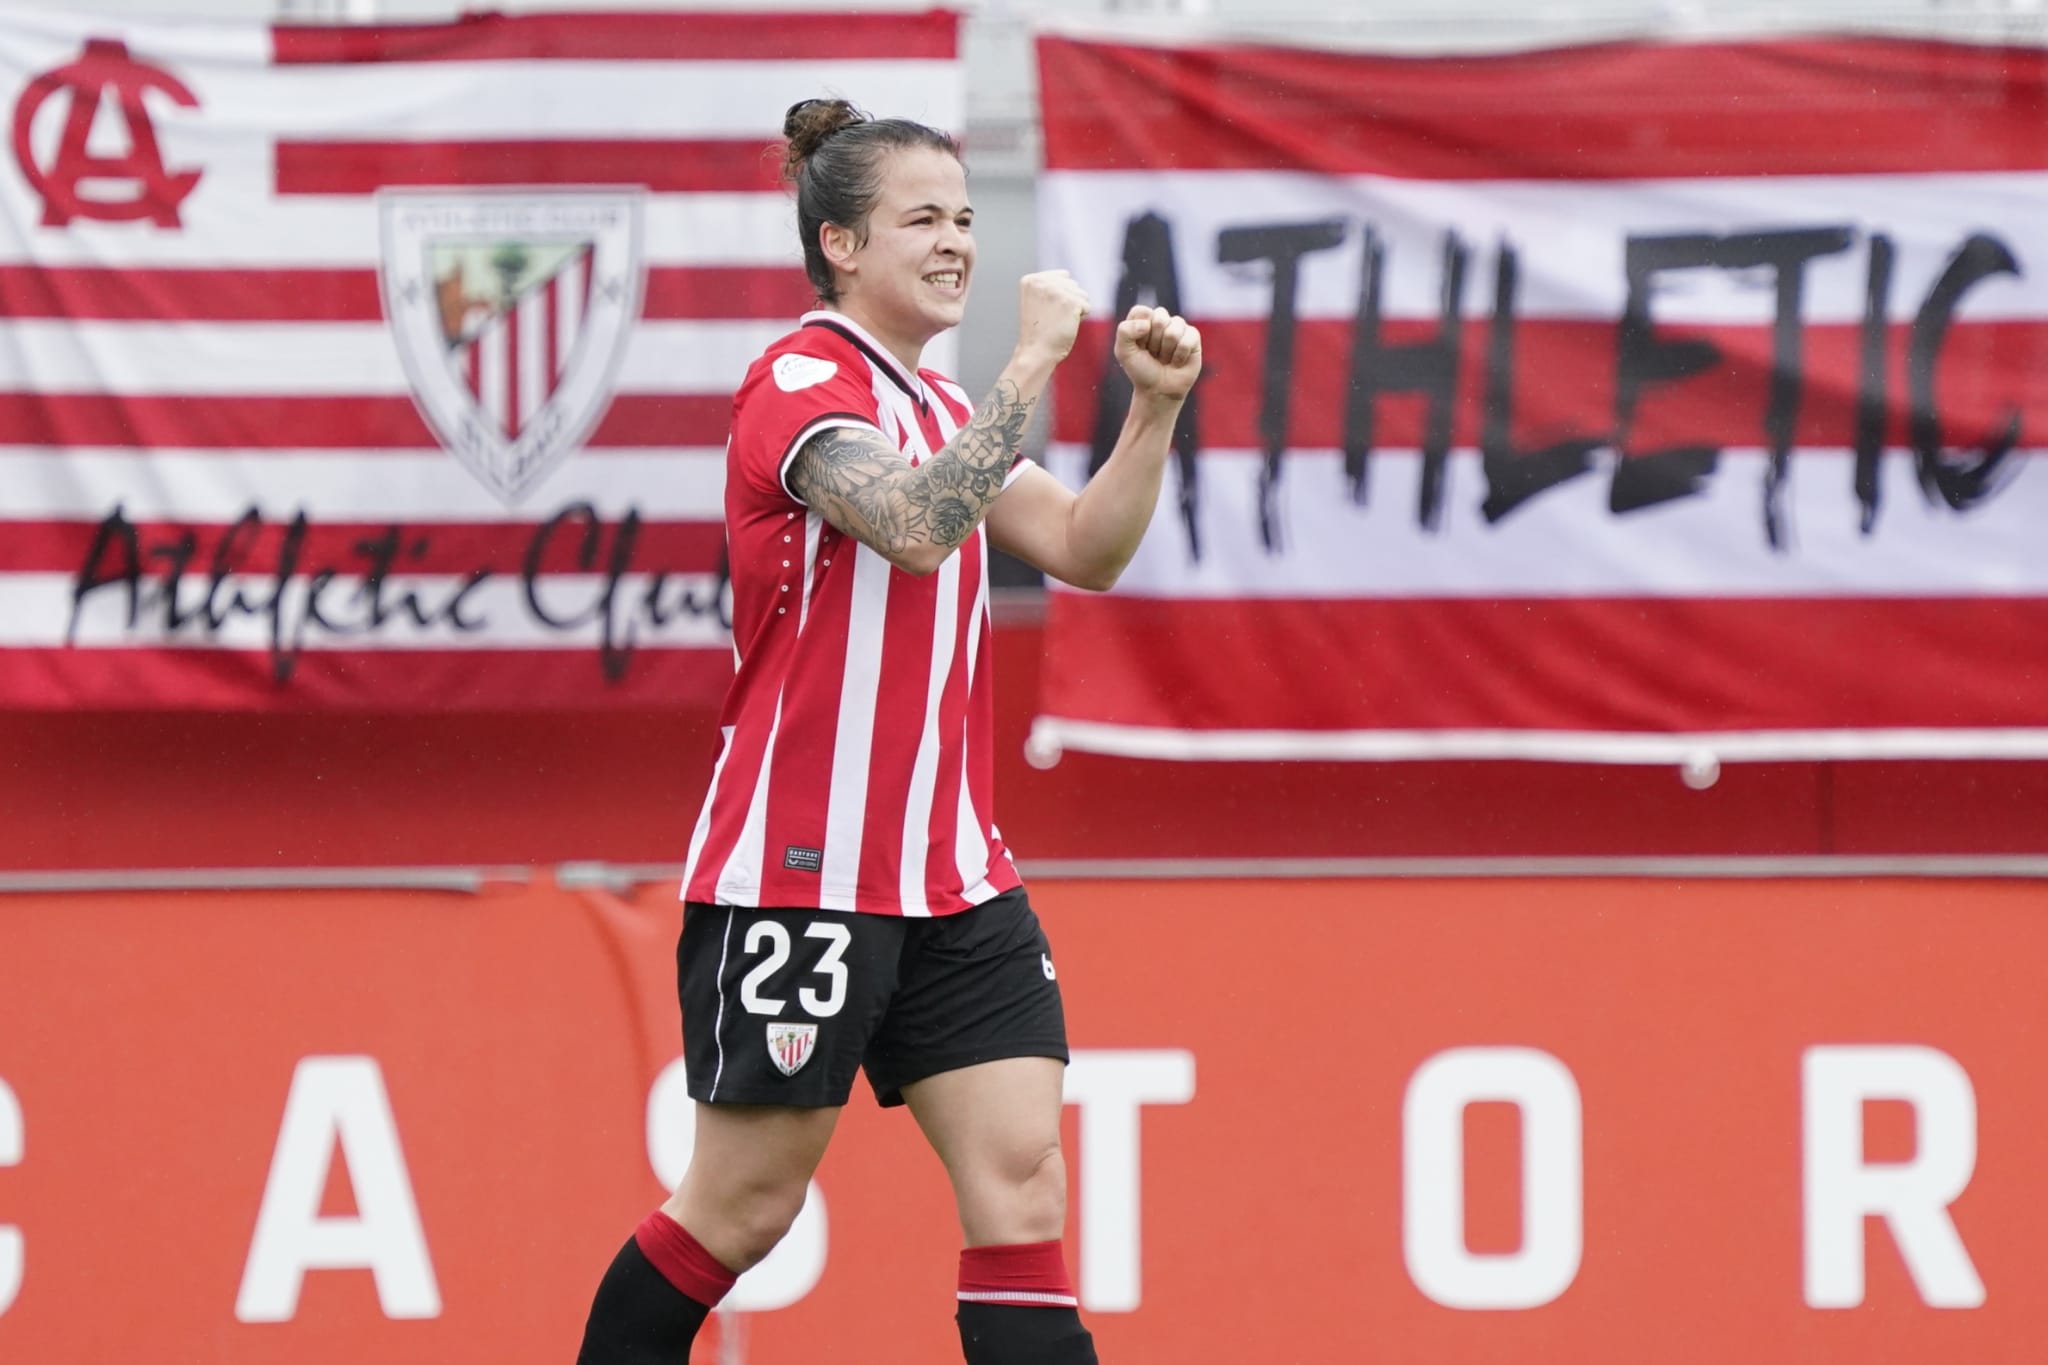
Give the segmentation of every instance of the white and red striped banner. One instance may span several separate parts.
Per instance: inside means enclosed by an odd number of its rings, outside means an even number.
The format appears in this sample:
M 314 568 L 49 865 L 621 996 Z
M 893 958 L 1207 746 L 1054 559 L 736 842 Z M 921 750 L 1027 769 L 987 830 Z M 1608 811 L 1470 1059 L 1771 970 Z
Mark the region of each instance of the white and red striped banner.
M 723 455 L 731 396 L 748 362 L 808 305 L 791 208 L 770 149 L 788 105 L 826 92 L 957 130 L 965 120 L 953 13 L 486 15 L 448 24 L 330 28 L 151 22 L 0 10 L 0 105 L 11 137 L 0 168 L 0 706 L 517 708 L 660 703 L 717 697 L 731 676 L 721 567 Z
M 1039 49 L 1048 167 L 1040 194 L 1042 258 L 1073 270 L 1103 306 L 1062 375 L 1050 467 L 1077 484 L 1114 441 L 1126 392 L 1106 355 L 1110 312 L 1163 301 L 1203 327 L 1207 361 L 1158 518 L 1116 591 L 1054 594 L 1037 745 L 1166 757 L 1526 757 L 1657 761 L 1688 758 L 2048 753 L 2048 470 L 2028 467 L 2048 433 L 2048 53 L 1867 39 L 1613 45 L 1501 55 L 1428 58 L 1044 36 Z

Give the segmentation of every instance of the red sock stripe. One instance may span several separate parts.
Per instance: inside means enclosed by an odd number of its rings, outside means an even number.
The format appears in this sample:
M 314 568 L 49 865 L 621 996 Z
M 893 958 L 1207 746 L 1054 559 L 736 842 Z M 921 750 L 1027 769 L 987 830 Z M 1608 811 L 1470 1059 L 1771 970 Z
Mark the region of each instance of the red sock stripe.
M 960 1260 L 959 1297 L 962 1301 L 1057 1307 L 1078 1306 L 1063 1258 L 1062 1242 L 1056 1240 L 1028 1244 L 976 1247 L 963 1250 Z
M 733 1285 L 737 1276 L 712 1256 L 686 1229 L 658 1209 L 641 1222 L 635 1232 L 635 1240 L 642 1254 L 676 1289 L 708 1308 L 715 1307 Z

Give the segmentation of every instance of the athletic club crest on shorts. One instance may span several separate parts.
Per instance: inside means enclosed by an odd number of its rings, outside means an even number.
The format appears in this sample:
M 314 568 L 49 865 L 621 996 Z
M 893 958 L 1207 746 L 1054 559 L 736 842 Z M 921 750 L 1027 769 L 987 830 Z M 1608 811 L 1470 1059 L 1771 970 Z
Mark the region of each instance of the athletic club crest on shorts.
M 792 1076 L 806 1064 L 813 1054 L 819 1026 L 814 1023 L 794 1023 L 772 1022 L 766 1025 L 766 1037 L 769 1054 L 777 1068 L 786 1076 Z
M 430 429 L 457 460 L 509 507 L 516 504 L 579 446 L 609 406 L 620 361 L 640 307 L 643 271 L 640 191 L 385 192 L 379 196 L 382 302 L 415 400 Z

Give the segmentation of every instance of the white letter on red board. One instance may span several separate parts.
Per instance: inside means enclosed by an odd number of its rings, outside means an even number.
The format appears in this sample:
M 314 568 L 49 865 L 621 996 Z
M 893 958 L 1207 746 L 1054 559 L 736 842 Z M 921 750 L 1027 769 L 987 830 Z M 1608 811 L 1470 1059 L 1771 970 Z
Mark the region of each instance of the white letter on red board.
M 434 1318 L 442 1305 L 379 1063 L 365 1056 L 304 1057 L 295 1070 L 235 1309 L 243 1322 L 282 1322 L 294 1317 L 304 1276 L 309 1269 L 371 1269 L 384 1314 L 393 1319 Z M 346 1164 L 358 1211 L 353 1217 L 322 1217 L 318 1210 L 337 1154 Z
M 1807 1305 L 1818 1308 L 1854 1308 L 1865 1301 L 1865 1217 L 1884 1218 L 1923 1301 L 1937 1308 L 1977 1308 L 1985 1302 L 1985 1290 L 1948 1210 L 1973 1175 L 1978 1135 L 1974 1091 L 1965 1070 L 1948 1054 L 1923 1045 L 1817 1046 L 1806 1050 L 1802 1064 L 1804 1164 L 1804 1286 Z M 1910 1162 L 1868 1163 L 1864 1152 L 1863 1105 L 1872 1100 L 1904 1101 L 1915 1110 L 1918 1149 Z

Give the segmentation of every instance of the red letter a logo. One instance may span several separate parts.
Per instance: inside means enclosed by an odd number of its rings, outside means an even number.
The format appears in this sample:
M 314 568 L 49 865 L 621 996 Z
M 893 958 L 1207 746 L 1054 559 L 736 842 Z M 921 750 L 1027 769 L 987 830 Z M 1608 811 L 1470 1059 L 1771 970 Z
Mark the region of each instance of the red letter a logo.
M 90 39 L 78 60 L 34 78 L 23 92 L 15 111 L 12 146 L 25 178 L 45 202 L 44 226 L 64 226 L 76 218 L 110 221 L 148 220 L 162 227 L 179 228 L 178 207 L 200 180 L 201 171 L 168 172 L 163 164 L 154 129 L 143 99 L 146 90 L 161 91 L 182 108 L 198 108 L 198 101 L 184 84 L 162 68 L 134 60 L 119 40 Z M 45 101 L 61 92 L 69 97 L 68 113 L 54 159 L 46 167 L 37 162 L 31 138 L 33 122 Z M 111 92 L 124 119 L 129 139 L 127 154 L 117 157 L 95 156 L 86 147 L 96 115 Z M 85 197 L 79 187 L 83 181 L 127 181 L 132 188 L 126 196 L 112 198 Z

